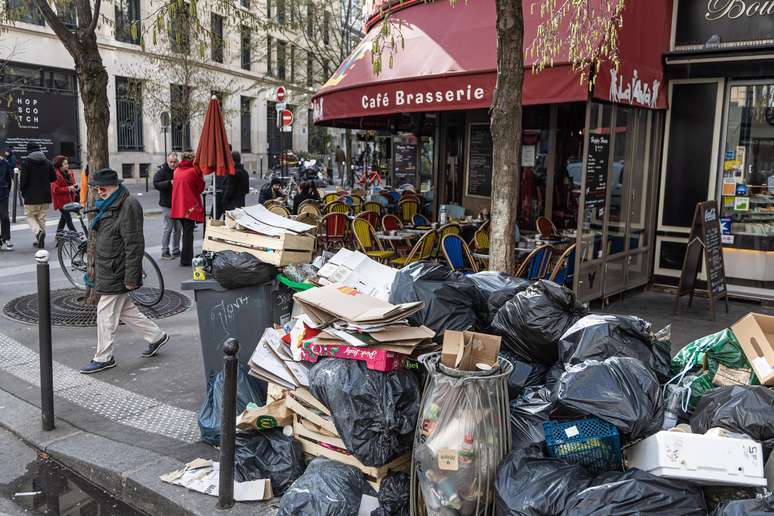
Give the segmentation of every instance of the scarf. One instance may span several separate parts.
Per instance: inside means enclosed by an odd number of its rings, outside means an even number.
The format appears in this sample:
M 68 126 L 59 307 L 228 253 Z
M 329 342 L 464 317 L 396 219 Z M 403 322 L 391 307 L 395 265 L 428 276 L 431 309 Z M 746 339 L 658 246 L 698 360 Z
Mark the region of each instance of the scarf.
M 99 222 L 104 216 L 113 203 L 116 201 L 119 196 L 124 190 L 124 186 L 119 185 L 118 189 L 111 194 L 107 199 L 97 199 L 95 202 L 95 208 L 98 210 L 90 225 L 90 229 L 92 230 L 96 229 Z

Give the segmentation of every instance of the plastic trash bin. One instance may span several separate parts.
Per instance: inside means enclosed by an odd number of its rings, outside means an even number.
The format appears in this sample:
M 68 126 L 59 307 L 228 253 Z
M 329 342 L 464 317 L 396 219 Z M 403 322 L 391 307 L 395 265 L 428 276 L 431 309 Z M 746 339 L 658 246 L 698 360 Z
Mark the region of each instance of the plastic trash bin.
M 292 308 L 292 296 L 287 303 L 287 294 L 276 281 L 234 289 L 225 289 L 216 280 L 188 280 L 181 283 L 182 290 L 193 290 L 196 303 L 205 380 L 223 368 L 223 343 L 230 337 L 238 338 L 240 345 L 238 358 L 241 363 L 247 365 L 265 328 L 286 321 Z

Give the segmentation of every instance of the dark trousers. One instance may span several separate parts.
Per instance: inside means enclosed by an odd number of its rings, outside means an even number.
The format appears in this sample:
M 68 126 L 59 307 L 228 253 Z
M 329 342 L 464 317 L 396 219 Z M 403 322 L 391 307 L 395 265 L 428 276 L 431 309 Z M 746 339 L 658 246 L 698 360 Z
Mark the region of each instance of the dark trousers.
M 180 264 L 184 266 L 191 266 L 193 257 L 193 248 L 194 238 L 195 222 L 188 219 L 180 219 L 182 227 L 182 240 L 181 247 Z
M 9 203 L 9 199 L 0 199 L 0 241 L 8 241 L 11 239 L 10 224 L 10 220 L 8 212 Z
M 76 231 L 75 227 L 72 220 L 71 213 L 67 212 L 63 210 L 59 210 L 61 215 L 58 224 L 57 228 L 57 232 L 62 231 L 66 225 L 70 231 Z

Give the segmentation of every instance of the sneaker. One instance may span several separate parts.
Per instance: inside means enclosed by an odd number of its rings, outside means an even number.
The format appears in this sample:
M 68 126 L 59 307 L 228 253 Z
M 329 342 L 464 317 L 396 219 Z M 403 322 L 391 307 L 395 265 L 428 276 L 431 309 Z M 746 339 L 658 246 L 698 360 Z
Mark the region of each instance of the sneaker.
M 112 356 L 109 361 L 105 362 L 99 362 L 92 360 L 87 365 L 80 369 L 80 373 L 85 374 L 91 374 L 95 373 L 112 368 L 116 367 L 116 362 Z
M 7 241 L 0 241 L 0 251 L 12 251 L 14 250 L 14 246 L 11 242 Z
M 36 240 L 37 243 L 37 247 L 41 249 L 45 248 L 45 238 L 46 234 L 45 231 L 41 230 L 37 235 Z
M 162 346 L 167 343 L 170 339 L 169 334 L 165 334 L 162 338 L 155 342 L 149 343 L 146 349 L 141 353 L 141 357 L 145 358 L 149 358 L 155 356 Z
M 161 256 L 161 259 L 166 261 L 170 261 L 176 259 L 168 252 L 163 252 Z
M 180 254 L 181 254 L 180 250 L 176 250 L 172 252 L 172 257 L 175 258 L 179 258 Z

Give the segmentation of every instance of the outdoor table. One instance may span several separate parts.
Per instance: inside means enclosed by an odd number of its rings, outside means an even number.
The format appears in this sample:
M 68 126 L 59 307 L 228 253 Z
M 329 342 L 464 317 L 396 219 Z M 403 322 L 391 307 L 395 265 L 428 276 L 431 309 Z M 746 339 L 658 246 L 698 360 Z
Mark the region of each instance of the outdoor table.
M 419 236 L 423 235 L 429 231 L 433 230 L 434 228 L 423 229 L 419 229 L 409 228 L 404 227 L 401 231 L 405 233 L 409 234 L 412 236 Z
M 386 234 L 382 232 L 375 233 L 375 237 L 380 240 L 391 241 L 401 241 L 410 239 L 415 237 L 415 235 L 408 234 L 405 230 L 395 235 Z

